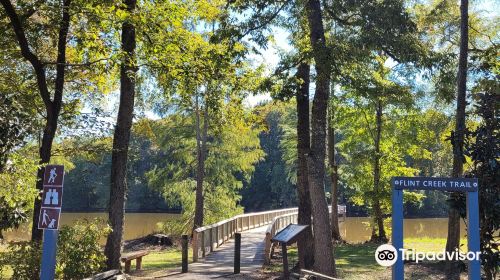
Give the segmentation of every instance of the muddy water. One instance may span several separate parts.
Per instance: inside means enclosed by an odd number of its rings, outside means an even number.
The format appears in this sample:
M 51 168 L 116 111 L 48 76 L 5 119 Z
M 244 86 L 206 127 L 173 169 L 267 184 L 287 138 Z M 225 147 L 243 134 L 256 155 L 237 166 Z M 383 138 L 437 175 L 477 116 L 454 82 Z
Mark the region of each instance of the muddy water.
M 416 219 L 404 219 L 404 238 L 447 238 L 447 218 L 418 218 Z M 348 217 L 345 222 L 342 222 L 342 218 L 340 218 L 340 231 L 343 238 L 350 243 L 360 243 L 368 240 L 371 234 L 371 230 L 369 226 L 370 218 L 364 217 Z M 461 230 L 461 236 L 465 238 L 465 226 L 462 221 Z
M 174 219 L 179 216 L 179 214 L 159 213 L 126 213 L 125 217 L 124 232 L 124 238 L 125 240 L 137 238 L 151 233 L 157 230 L 157 223 Z M 86 218 L 89 219 L 98 218 L 107 219 L 107 213 L 61 213 L 61 225 L 69 225 L 74 224 L 77 220 Z M 19 230 L 4 232 L 5 239 L 9 241 L 28 240 L 30 237 L 30 225 L 23 225 Z
M 127 213 L 125 218 L 124 235 L 125 240 L 137 238 L 151 233 L 157 230 L 157 223 L 177 218 L 179 214 L 153 213 Z M 447 232 L 447 218 L 425 218 L 421 219 L 404 219 L 404 238 L 446 238 Z M 340 223 L 340 228 L 341 234 L 346 241 L 350 243 L 358 243 L 366 241 L 370 238 L 371 231 L 369 225 L 370 219 L 365 217 L 348 217 L 346 220 Z M 95 218 L 107 219 L 107 213 L 62 213 L 61 221 L 62 225 L 72 225 L 76 220 L 86 218 L 90 219 Z M 19 230 L 4 232 L 5 239 L 9 241 L 18 240 L 25 240 L 29 239 L 29 225 L 23 225 Z M 465 236 L 465 228 L 462 224 L 462 236 Z

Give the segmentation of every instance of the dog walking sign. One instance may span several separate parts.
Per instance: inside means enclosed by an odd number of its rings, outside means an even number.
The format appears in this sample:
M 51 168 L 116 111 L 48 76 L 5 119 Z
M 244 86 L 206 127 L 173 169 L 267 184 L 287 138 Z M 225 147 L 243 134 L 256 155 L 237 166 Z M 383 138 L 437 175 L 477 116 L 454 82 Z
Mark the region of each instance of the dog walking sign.
M 64 166 L 60 165 L 47 165 L 45 168 L 43 183 L 43 189 L 40 213 L 39 212 L 38 229 L 44 229 L 42 258 L 40 278 L 42 280 L 54 279 L 55 272 L 57 244 L 60 215 L 61 213 L 63 189 L 64 177 Z
M 443 258 L 453 259 L 468 260 L 469 264 L 468 271 L 470 280 L 480 280 L 480 260 L 479 256 L 480 248 L 479 231 L 478 180 L 475 178 L 448 178 L 426 177 L 393 177 L 392 182 L 392 246 L 388 246 L 395 249 L 394 256 L 387 252 L 391 248 L 382 248 L 378 253 L 378 261 L 392 265 L 392 280 L 399 280 L 404 279 L 404 269 L 405 249 L 403 249 L 403 190 L 436 190 L 445 191 L 466 192 L 467 196 L 467 221 L 468 253 L 464 254 L 457 252 L 449 254 L 442 253 Z M 417 255 L 417 262 L 419 260 Z

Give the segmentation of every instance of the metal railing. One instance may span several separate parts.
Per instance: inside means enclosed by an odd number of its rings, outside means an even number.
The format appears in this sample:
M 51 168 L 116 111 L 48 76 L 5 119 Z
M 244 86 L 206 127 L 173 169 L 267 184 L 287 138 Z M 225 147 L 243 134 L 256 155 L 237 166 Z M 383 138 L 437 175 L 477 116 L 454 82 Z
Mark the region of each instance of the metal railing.
M 220 222 L 195 229 L 193 233 L 192 241 L 193 255 L 193 262 L 196 262 L 199 258 L 203 258 L 215 250 L 214 249 L 220 246 L 233 237 L 235 233 L 263 226 L 273 222 L 276 217 L 297 212 L 299 208 L 288 208 L 269 211 L 250 213 L 238 215 Z
M 271 240 L 276 234 L 278 232 L 290 224 L 294 223 L 298 223 L 298 211 L 293 213 L 286 214 L 279 216 L 275 217 L 272 222 L 267 228 L 266 232 L 264 252 L 265 256 L 265 264 L 269 264 L 272 255 L 273 245 Z M 338 205 L 337 210 L 338 208 L 338 214 L 343 216 L 343 222 L 346 218 L 346 205 Z M 331 206 L 329 206 L 329 211 L 331 214 Z

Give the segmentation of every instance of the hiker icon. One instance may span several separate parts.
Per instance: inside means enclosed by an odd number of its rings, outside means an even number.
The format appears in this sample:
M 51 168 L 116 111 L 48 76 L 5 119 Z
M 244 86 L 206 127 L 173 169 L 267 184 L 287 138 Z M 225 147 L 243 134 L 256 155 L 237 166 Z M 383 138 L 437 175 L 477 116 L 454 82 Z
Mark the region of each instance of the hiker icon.
M 55 183 L 55 180 L 57 176 L 56 172 L 56 168 L 55 167 L 51 169 L 49 173 L 49 176 L 48 183 Z

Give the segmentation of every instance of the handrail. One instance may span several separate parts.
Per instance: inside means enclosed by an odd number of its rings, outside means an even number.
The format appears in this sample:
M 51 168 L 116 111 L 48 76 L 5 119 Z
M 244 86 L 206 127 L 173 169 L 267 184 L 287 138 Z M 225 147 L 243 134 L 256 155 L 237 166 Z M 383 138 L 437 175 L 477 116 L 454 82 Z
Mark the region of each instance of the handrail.
M 275 217 L 296 212 L 298 211 L 298 208 L 285 208 L 285 209 L 257 212 L 238 215 L 228 219 L 209 225 L 197 228 L 193 231 L 192 245 L 193 251 L 193 262 L 196 262 L 200 257 L 204 257 L 212 252 L 216 248 L 220 246 L 234 236 L 234 233 L 259 227 L 271 223 Z
M 219 247 L 233 237 L 234 233 L 255 228 L 269 224 L 274 225 L 278 217 L 290 215 L 291 216 L 298 215 L 298 208 L 289 208 L 274 210 L 241 214 L 228 219 L 223 220 L 213 224 L 197 228 L 193 232 L 192 242 L 193 254 L 193 262 L 197 262 L 200 257 L 202 258 L 211 253 L 214 249 Z M 346 209 L 344 205 L 339 205 L 338 208 L 339 214 L 343 213 L 345 218 Z M 266 230 L 266 249 L 267 247 L 267 232 Z M 276 227 L 273 233 L 272 238 L 276 232 Z M 291 220 L 285 226 L 293 222 Z M 296 223 L 297 219 L 292 220 Z
M 273 251 L 272 253 L 273 248 L 271 240 L 275 235 L 276 233 L 290 224 L 294 223 L 298 223 L 298 212 L 283 215 L 275 217 L 272 222 L 267 228 L 266 232 L 264 252 L 265 256 L 265 264 L 269 264 Z M 343 215 L 345 222 L 346 214 L 346 205 L 338 205 L 337 209 L 339 214 Z M 331 214 L 331 206 L 329 206 L 329 211 Z

